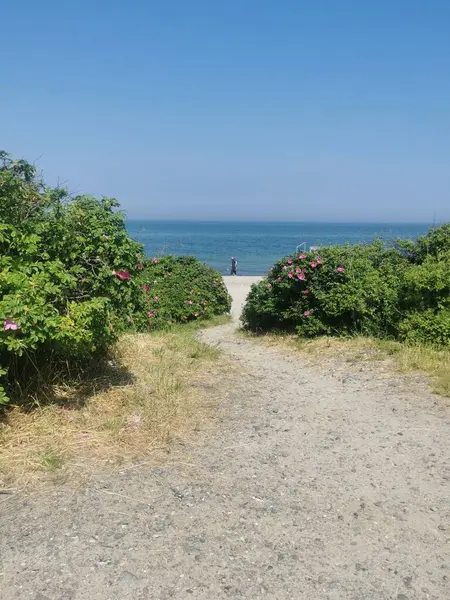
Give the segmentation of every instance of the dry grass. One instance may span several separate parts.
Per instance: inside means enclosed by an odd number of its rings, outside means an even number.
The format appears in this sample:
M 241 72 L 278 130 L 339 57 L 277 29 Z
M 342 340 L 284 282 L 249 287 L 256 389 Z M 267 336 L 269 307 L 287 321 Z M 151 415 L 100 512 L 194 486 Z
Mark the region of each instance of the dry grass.
M 439 350 L 426 346 L 409 346 L 401 343 L 364 337 L 344 338 L 322 337 L 310 340 L 301 339 L 294 335 L 278 334 L 262 335 L 262 340 L 269 345 L 302 352 L 303 356 L 315 363 L 318 356 L 323 360 L 332 360 L 350 363 L 360 363 L 370 361 L 388 361 L 397 372 L 406 373 L 420 373 L 430 378 L 430 384 L 433 392 L 441 395 L 450 397 L 450 349 Z
M 205 394 L 202 381 L 213 379 L 220 372 L 219 351 L 196 341 L 194 335 L 195 327 L 184 326 L 165 333 L 125 335 L 121 338 L 114 351 L 115 367 L 109 367 L 109 373 L 117 373 L 105 387 L 105 372 L 99 372 L 96 379 L 89 382 L 90 388 L 99 389 L 88 397 L 82 388 L 56 390 L 57 402 L 26 411 L 20 408 L 12 409 L 0 426 L 0 489 L 29 484 L 37 479 L 82 475 L 102 465 L 115 465 L 127 460 L 141 459 L 157 448 L 166 448 L 174 437 L 192 430 L 210 414 L 213 400 Z

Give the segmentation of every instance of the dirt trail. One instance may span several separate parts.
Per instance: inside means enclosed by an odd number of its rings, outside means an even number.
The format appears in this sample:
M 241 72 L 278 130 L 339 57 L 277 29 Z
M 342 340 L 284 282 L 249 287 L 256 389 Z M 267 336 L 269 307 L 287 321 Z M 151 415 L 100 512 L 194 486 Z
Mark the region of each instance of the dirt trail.
M 414 598 L 440 600 L 450 599 L 450 411 L 447 402 L 430 394 L 426 389 L 400 384 L 396 376 L 381 378 L 364 372 L 341 378 L 304 366 L 299 358 L 282 356 L 278 351 L 235 336 L 235 324 L 202 332 L 203 341 L 220 346 L 233 360 L 236 369 L 217 384 L 223 391 L 218 421 L 197 443 L 185 448 L 186 462 L 155 469 L 145 465 L 110 476 L 100 476 L 89 486 L 76 491 L 65 486 L 32 495 L 0 499 L 0 597 L 4 600 L 21 599 L 46 600 L 155 600 L 178 599 L 218 600 L 230 598 L 284 600 L 409 600 Z M 226 281 L 238 304 L 244 299 L 250 282 L 238 277 Z

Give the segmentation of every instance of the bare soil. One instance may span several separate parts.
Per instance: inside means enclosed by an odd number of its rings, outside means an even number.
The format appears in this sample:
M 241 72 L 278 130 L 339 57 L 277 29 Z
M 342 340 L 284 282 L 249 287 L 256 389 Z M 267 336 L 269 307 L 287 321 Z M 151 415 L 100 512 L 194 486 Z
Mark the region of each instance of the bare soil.
M 201 332 L 202 341 L 220 347 L 230 362 L 229 374 L 205 384 L 218 398 L 216 419 L 186 440 L 177 442 L 163 464 L 126 465 L 120 471 L 96 474 L 89 483 L 77 488 L 70 484 L 0 495 L 0 596 L 2 600 L 127 600 L 262 598 L 273 600 L 410 600 L 414 598 L 440 600 L 450 599 L 450 414 L 448 401 L 430 394 L 426 382 L 374 370 L 334 371 L 329 364 L 305 365 L 299 357 L 236 335 L 236 323 Z M 251 278 L 226 278 L 235 301 L 234 317 L 247 294 Z

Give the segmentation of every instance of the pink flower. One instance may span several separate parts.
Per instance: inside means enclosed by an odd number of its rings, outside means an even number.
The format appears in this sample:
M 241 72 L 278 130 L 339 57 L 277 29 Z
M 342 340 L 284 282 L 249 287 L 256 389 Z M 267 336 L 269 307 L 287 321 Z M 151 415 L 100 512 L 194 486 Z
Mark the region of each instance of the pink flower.
M 301 280 L 305 280 L 306 277 L 304 273 L 299 273 L 298 275 L 298 279 Z
M 277 281 L 281 281 L 282 279 L 283 278 L 279 277 L 278 276 Z
M 149 317 L 147 318 L 151 318 L 154 317 L 155 313 L 153 312 L 149 312 L 147 316 Z
M 321 257 L 317 257 L 316 261 L 318 264 L 322 264 L 323 261 L 322 261 Z
M 288 274 L 288 277 L 291 278 L 293 277 L 293 273 L 291 270 Z
M 268 288 L 266 289 L 270 289 L 272 287 L 270 283 L 268 283 L 266 287 Z
M 340 273 L 344 272 L 344 267 L 340 266 L 337 268 L 337 272 L 341 272 Z
M 316 268 L 318 263 L 314 261 L 310 263 L 310 265 L 312 268 Z
M 143 269 L 143 265 L 142 264 L 138 264 L 137 267 L 138 270 L 142 270 Z
M 114 272 L 115 276 L 120 280 L 129 280 L 131 277 L 129 271 L 125 270 L 122 270 Z
M 311 313 L 311 311 L 307 310 L 305 311 L 304 311 L 303 315 L 305 316 L 309 316 Z
M 287 266 L 285 266 L 287 265 L 283 266 L 283 270 L 287 270 Z
M 142 286 L 142 288 L 146 293 L 149 290 L 149 286 L 150 285 L 146 284 Z
M 304 254 L 300 254 L 298 258 L 301 259 L 305 259 L 306 257 L 306 255 Z
M 290 266 L 291 265 L 293 261 L 292 262 L 292 258 L 288 258 L 287 262 Z
M 7 318 L 4 321 L 4 330 L 17 330 L 21 328 L 13 319 Z
M 306 295 L 308 295 L 310 292 L 310 290 L 308 289 L 306 289 L 302 292 Z
M 158 296 L 154 296 L 153 299 L 154 302 L 159 302 L 159 298 Z
M 160 260 L 156 257 L 153 257 L 152 262 L 153 264 L 157 264 L 159 261 Z

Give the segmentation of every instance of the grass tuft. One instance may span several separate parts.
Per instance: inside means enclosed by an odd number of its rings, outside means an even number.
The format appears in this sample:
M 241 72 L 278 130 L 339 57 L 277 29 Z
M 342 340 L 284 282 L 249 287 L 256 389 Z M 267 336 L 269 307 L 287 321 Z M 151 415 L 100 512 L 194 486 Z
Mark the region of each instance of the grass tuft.
M 204 382 L 209 381 L 221 372 L 220 351 L 195 340 L 195 331 L 206 325 L 204 323 L 173 327 L 168 331 L 149 334 L 127 334 L 122 336 L 114 350 L 112 363 L 107 367 L 107 374 L 111 376 L 110 386 L 105 385 L 105 373 L 101 366 L 95 376 L 89 372 L 89 382 L 83 381 L 78 388 L 64 387 L 53 390 L 54 403 L 44 402 L 31 410 L 23 407 L 12 408 L 0 424 L 0 488 L 13 484 L 26 485 L 47 475 L 62 472 L 82 474 L 103 464 L 113 465 L 128 460 L 141 459 L 156 449 L 164 448 L 176 437 L 198 428 L 200 423 L 210 416 L 212 398 L 206 395 Z M 212 324 L 223 323 L 224 319 L 214 319 Z M 90 395 L 85 394 L 86 385 L 91 391 Z

